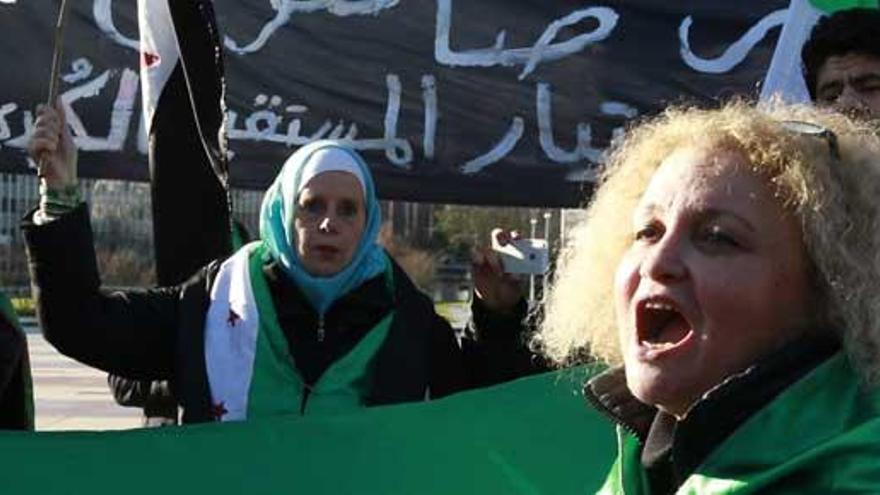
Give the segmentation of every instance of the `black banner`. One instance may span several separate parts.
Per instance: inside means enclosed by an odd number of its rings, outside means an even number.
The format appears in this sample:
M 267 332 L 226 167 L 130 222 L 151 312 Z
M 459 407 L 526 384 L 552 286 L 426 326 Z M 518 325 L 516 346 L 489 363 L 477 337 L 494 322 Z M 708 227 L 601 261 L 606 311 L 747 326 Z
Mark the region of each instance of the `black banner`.
M 232 186 L 264 188 L 293 149 L 315 138 L 348 138 L 371 162 L 382 198 L 457 203 L 558 206 L 578 204 L 590 183 L 601 152 L 627 120 L 655 112 L 671 102 L 709 103 L 732 94 L 756 95 L 779 34 L 787 1 L 709 2 L 698 1 L 620 0 L 601 3 L 548 0 L 302 0 L 252 1 L 224 0 L 214 2 L 220 28 L 225 34 Z M 72 2 L 61 90 L 71 108 L 82 176 L 144 180 L 148 178 L 138 79 L 137 27 L 135 1 L 84 0 Z M 46 99 L 52 47 L 52 30 L 58 5 L 50 0 L 7 0 L 0 3 L 0 58 L 6 65 L 0 91 L 0 171 L 26 172 L 25 146 L 35 104 Z

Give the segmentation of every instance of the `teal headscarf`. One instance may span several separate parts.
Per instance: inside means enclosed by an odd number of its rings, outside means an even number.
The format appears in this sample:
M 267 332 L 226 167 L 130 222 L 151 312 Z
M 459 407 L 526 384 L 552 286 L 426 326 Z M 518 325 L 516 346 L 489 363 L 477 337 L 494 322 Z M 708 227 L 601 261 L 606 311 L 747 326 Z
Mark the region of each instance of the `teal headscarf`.
M 387 269 L 389 262 L 384 251 L 376 242 L 381 225 L 381 212 L 369 168 L 361 156 L 349 147 L 337 141 L 322 140 L 301 147 L 288 158 L 279 174 L 264 195 L 260 215 L 260 236 L 272 257 L 278 261 L 285 272 L 305 295 L 319 314 L 323 315 L 334 301 L 366 281 L 382 273 Z M 319 277 L 309 274 L 302 265 L 295 248 L 296 243 L 294 225 L 298 194 L 306 184 L 302 182 L 304 170 L 308 168 L 313 172 L 316 166 L 320 170 L 324 164 L 317 164 L 313 161 L 339 154 L 317 153 L 323 150 L 340 150 L 353 160 L 344 164 L 349 167 L 354 163 L 360 174 L 353 173 L 363 185 L 365 214 L 365 225 L 363 233 L 351 262 L 337 274 L 327 277 Z M 330 164 L 331 170 L 341 170 Z M 305 182 L 315 175 L 310 175 Z

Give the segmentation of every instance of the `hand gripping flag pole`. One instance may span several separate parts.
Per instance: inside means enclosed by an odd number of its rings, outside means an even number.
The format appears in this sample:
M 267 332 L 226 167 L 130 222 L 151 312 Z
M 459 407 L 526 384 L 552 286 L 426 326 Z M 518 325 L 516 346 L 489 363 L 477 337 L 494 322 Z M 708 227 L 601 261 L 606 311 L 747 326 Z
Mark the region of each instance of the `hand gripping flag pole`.
M 66 24 L 68 4 L 67 0 L 61 0 L 59 11 L 55 26 L 53 55 L 49 85 L 49 90 L 47 103 L 51 108 L 55 103 L 58 97 L 59 85 L 59 74 L 63 56 L 64 42 L 64 32 Z M 43 177 L 46 158 L 41 158 L 38 165 L 38 177 Z

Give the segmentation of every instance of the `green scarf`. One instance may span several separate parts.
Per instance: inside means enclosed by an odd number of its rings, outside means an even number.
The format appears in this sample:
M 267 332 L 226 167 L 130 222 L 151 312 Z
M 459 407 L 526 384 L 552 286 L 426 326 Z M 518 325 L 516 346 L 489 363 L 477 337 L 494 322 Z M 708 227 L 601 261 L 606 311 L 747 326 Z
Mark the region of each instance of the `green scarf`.
M 252 418 L 305 413 L 307 400 L 309 412 L 324 414 L 337 413 L 363 407 L 368 387 L 372 360 L 385 340 L 393 318 L 393 311 L 387 315 L 347 354 L 332 364 L 312 386 L 307 385 L 298 373 L 285 336 L 281 328 L 262 268 L 268 257 L 266 245 L 256 241 L 241 249 L 221 266 L 213 284 L 205 334 L 205 354 L 214 416 L 221 421 L 234 421 Z M 393 285 L 390 268 L 386 273 L 386 283 Z

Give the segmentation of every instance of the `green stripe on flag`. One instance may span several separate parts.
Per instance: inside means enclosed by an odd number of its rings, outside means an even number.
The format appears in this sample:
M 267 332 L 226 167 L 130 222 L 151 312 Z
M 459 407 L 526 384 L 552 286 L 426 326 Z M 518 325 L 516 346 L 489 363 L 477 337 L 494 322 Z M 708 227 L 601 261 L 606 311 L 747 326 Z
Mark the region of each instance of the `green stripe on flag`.
M 492 388 L 466 392 L 432 402 L 373 408 L 331 417 L 289 416 L 243 422 L 110 432 L 0 432 L 0 470 L 3 493 L 126 495 L 165 493 L 248 494 L 445 494 L 468 493 L 491 494 L 594 494 L 604 480 L 617 449 L 612 424 L 587 405 L 579 389 L 587 373 L 582 369 L 538 375 Z
M 842 10 L 857 8 L 879 8 L 878 0 L 810 0 L 810 3 L 817 9 L 829 14 Z

